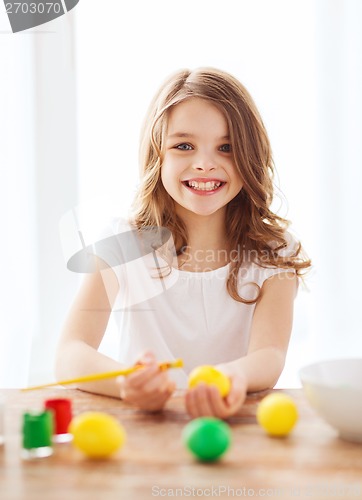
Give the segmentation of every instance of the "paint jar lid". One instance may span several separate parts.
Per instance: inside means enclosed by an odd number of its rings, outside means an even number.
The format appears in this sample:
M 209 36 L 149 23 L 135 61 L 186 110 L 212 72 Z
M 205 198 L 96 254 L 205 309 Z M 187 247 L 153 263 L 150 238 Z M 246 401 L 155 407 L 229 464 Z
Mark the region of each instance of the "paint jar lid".
M 72 404 L 70 399 L 61 398 L 49 399 L 44 402 L 45 409 L 53 411 L 54 419 L 54 434 L 64 434 L 68 433 L 68 428 L 70 423 L 72 419 Z
M 23 414 L 23 449 L 30 449 L 51 446 L 53 430 L 53 416 L 51 411 L 37 412 L 27 412 Z

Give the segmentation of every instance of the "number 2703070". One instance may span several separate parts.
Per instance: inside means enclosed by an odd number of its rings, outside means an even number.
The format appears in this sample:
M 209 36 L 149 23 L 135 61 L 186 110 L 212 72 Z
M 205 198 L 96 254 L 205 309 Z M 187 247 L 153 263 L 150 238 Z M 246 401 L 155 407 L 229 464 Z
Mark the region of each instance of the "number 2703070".
M 47 13 L 45 14 L 53 13 L 58 14 L 62 12 L 62 8 L 61 3 L 57 2 L 43 2 L 36 3 L 18 2 L 7 2 L 5 5 L 7 14 L 22 14 L 33 13 L 40 14 Z

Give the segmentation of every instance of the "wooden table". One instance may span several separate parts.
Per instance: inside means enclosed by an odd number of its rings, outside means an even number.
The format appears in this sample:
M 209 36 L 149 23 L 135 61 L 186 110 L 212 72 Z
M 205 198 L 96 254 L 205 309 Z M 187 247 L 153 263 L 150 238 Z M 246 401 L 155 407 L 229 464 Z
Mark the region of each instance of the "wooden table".
M 165 497 L 190 498 L 233 498 L 258 497 L 291 499 L 298 498 L 313 498 L 319 500 L 338 498 L 354 499 L 362 497 L 362 445 L 341 441 L 333 429 L 323 422 L 308 405 L 301 390 L 282 391 L 294 397 L 299 409 L 300 420 L 288 438 L 269 438 L 256 423 L 255 415 L 257 403 L 267 392 L 250 395 L 240 413 L 230 420 L 233 437 L 232 447 L 218 463 L 198 463 L 183 446 L 180 433 L 190 419 L 184 409 L 182 393 L 171 399 L 162 413 L 151 415 L 130 407 L 118 400 L 74 390 L 48 389 L 25 393 L 15 390 L 1 390 L 0 394 L 6 398 L 5 421 L 5 444 L 0 449 L 0 499 L 68 500 L 115 500 L 122 499 L 139 500 Z M 20 458 L 21 440 L 20 426 L 22 413 L 29 409 L 40 409 L 45 399 L 59 396 L 73 399 L 74 415 L 89 410 L 104 411 L 117 417 L 125 427 L 128 437 L 125 447 L 110 459 L 105 461 L 87 459 L 69 443 L 56 445 L 53 456 L 26 462 Z

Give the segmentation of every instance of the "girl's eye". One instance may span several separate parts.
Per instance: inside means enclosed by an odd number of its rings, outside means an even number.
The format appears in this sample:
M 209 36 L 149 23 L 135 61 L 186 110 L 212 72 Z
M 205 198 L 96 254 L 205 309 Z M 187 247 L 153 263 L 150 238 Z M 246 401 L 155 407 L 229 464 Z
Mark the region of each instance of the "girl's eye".
M 229 144 L 225 144 L 221 146 L 220 149 L 222 152 L 229 153 L 231 152 L 231 145 Z
M 192 149 L 192 148 L 189 144 L 185 143 L 182 143 L 175 146 L 175 148 L 183 151 L 187 151 Z

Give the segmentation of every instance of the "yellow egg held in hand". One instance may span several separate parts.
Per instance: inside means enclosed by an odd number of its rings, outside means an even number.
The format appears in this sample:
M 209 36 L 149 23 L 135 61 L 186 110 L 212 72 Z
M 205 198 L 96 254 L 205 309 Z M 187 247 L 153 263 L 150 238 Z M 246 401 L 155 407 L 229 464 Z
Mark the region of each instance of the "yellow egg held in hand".
M 293 399 L 289 395 L 278 393 L 274 393 L 268 395 L 259 403 L 256 416 L 258 422 L 265 431 L 272 436 L 280 436 L 278 437 L 286 436 L 292 430 L 298 419 L 298 413 L 296 405 Z
M 94 458 L 104 458 L 108 457 L 122 447 L 126 439 L 126 434 L 124 429 L 117 419 L 112 416 L 102 412 L 85 412 L 73 418 L 70 424 L 69 431 L 73 436 L 73 445 L 89 457 Z
M 203 383 L 216 386 L 219 391 L 221 396 L 224 397 L 228 395 L 230 391 L 231 387 L 231 383 L 229 378 L 223 373 L 219 370 L 212 366 L 207 365 L 203 365 L 195 368 L 190 374 L 188 380 L 188 388 L 195 388 L 198 384 Z

